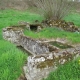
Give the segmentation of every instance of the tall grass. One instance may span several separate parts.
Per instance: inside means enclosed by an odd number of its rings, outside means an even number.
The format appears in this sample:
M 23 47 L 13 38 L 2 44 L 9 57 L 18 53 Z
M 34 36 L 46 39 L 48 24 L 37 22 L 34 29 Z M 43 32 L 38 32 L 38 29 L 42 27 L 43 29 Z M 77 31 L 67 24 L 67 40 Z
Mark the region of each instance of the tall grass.
M 8 42 L 3 40 L 2 42 L 0 39 L 0 80 L 16 80 L 20 75 L 22 71 L 22 68 L 27 57 L 28 56 L 21 51 L 14 46 L 16 45 L 12 45 L 12 44 Z

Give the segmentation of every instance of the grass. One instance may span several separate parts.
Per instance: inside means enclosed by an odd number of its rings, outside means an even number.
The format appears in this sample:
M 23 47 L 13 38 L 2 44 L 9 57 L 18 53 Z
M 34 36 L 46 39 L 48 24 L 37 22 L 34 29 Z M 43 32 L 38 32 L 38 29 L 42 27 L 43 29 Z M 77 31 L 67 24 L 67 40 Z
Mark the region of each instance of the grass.
M 37 33 L 30 31 L 26 30 L 24 33 L 25 35 L 35 38 L 58 38 L 56 37 L 64 38 L 68 39 L 70 42 L 75 43 L 80 43 L 80 32 L 79 35 L 76 31 L 75 33 L 64 31 L 54 27 L 55 28 L 51 28 L 47 27 L 49 28 L 45 28 L 38 33 L 36 32 Z
M 9 10 L 4 10 L 0 11 L 0 80 L 16 80 L 20 75 L 22 71 L 21 69 L 24 64 L 25 61 L 27 57 L 28 56 L 15 47 L 16 46 L 12 44 L 4 40 L 3 41 L 2 32 L 2 28 L 9 26 L 18 24 L 18 21 L 24 21 L 31 22 L 31 23 L 35 21 L 35 20 L 39 20 L 40 21 L 44 19 L 44 18 L 37 14 L 29 13 L 28 11 L 22 12 L 23 11 Z M 28 36 L 35 38 L 54 38 L 59 37 L 63 38 L 62 37 L 66 38 L 70 40 L 74 43 L 80 43 L 80 34 L 76 33 L 74 33 L 62 31 L 56 28 L 47 28 L 45 29 L 44 29 L 37 33 L 30 31 L 26 30 L 24 33 Z M 80 26 L 80 15 L 76 13 L 75 14 L 71 14 L 68 16 L 64 18 L 67 21 L 72 21 L 76 24 L 74 25 Z M 67 69 L 67 67 L 64 68 L 63 67 L 63 65 L 60 69 L 62 70 L 62 68 L 64 69 L 63 70 Z M 77 72 L 76 70 L 75 74 L 76 74 L 75 76 L 76 78 L 76 75 L 79 75 L 80 73 L 77 74 Z M 54 79 L 49 78 L 46 80 L 52 80 Z M 56 70 L 54 74 L 55 74 L 56 76 L 57 72 Z M 63 75 L 64 74 L 60 73 L 62 76 L 63 77 L 64 77 Z M 50 76 L 52 75 L 53 77 L 53 73 L 51 73 Z M 64 78 L 63 78 L 63 80 L 67 80 Z M 70 80 L 76 80 L 74 79 L 70 78 L 72 79 Z M 59 80 L 60 79 L 56 79 L 54 80 Z M 70 65 L 69 67 L 72 68 Z M 75 64 L 75 62 L 72 63 Z M 77 78 L 75 79 L 79 80 Z M 62 71 L 64 72 L 66 71 Z
M 0 12 L 0 35 L 2 35 L 1 32 L 2 34 L 2 28 L 9 26 L 18 24 L 19 21 L 24 21 L 31 22 L 31 23 L 37 19 L 43 20 L 41 19 L 43 18 L 38 15 L 34 14 L 30 14 L 30 13 L 26 11 L 27 12 L 23 12 L 14 10 L 3 10 L 1 11 Z M 1 37 L 2 36 L 0 36 L 0 37 Z
M 80 80 L 80 66 L 79 62 L 80 56 L 78 59 L 71 61 L 63 65 L 60 65 L 58 69 L 54 71 L 52 71 L 46 79 L 43 80 Z
M 78 13 L 72 13 L 67 16 L 63 18 L 67 21 L 70 21 L 74 23 L 76 26 L 80 27 L 80 14 Z
M 0 80 L 15 80 L 19 77 L 22 72 L 22 66 L 23 66 L 25 61 L 27 57 L 28 56 L 21 51 L 15 47 L 16 46 L 6 41 L 2 40 L 0 40 Z

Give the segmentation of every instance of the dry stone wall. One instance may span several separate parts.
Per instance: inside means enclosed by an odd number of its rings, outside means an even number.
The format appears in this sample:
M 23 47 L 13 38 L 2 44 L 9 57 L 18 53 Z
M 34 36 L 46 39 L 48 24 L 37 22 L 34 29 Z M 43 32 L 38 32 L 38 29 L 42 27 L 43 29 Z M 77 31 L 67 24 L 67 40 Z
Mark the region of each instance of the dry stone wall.
M 53 71 L 58 68 L 59 65 L 62 65 L 73 59 L 74 59 L 79 56 L 80 56 L 80 47 L 76 47 L 76 48 L 67 49 L 66 51 L 64 50 L 58 52 L 54 52 L 47 54 L 43 54 L 34 56 L 30 56 L 28 57 L 28 61 L 24 67 L 23 66 L 24 69 L 24 73 L 27 75 L 25 75 L 28 80 L 42 80 L 42 78 L 46 78 L 49 74 L 52 70 Z
M 46 43 L 42 43 L 41 41 L 35 40 L 24 35 L 22 30 L 20 29 L 15 28 L 11 27 L 7 27 L 9 28 L 4 28 L 3 31 L 3 37 L 4 39 L 16 44 L 18 46 L 22 46 L 25 50 L 29 51 L 32 55 L 27 58 L 27 63 L 25 64 L 23 68 L 25 76 L 27 79 L 28 80 L 41 80 L 42 78 L 46 78 L 51 71 L 55 70 L 58 66 L 59 64 L 63 64 L 62 65 L 67 62 L 71 60 L 77 58 L 75 57 L 80 56 L 80 46 L 77 46 L 73 48 L 68 49 L 60 50 L 56 47 L 50 45 Z
M 26 50 L 32 53 L 33 55 L 45 53 L 49 53 L 49 49 L 47 45 L 46 46 L 44 45 L 40 45 L 40 43 L 39 43 L 33 39 L 29 38 L 25 36 L 21 36 L 20 43 L 21 46 Z
M 52 46 L 46 43 L 47 44 L 43 43 L 39 42 L 41 41 L 35 40 L 24 35 L 22 30 L 20 29 L 15 28 L 11 27 L 7 27 L 9 28 L 4 28 L 3 31 L 3 37 L 4 39 L 16 44 L 17 46 L 21 46 L 26 50 L 30 52 L 31 54 L 35 55 L 36 54 L 49 53 L 49 52 L 58 50 L 58 48 Z
M 22 29 L 18 28 L 17 30 L 17 28 L 9 27 L 8 28 L 4 28 L 3 31 L 3 38 L 6 40 L 10 41 L 12 43 L 16 44 L 18 47 L 20 44 L 20 36 L 24 34 L 23 33 Z

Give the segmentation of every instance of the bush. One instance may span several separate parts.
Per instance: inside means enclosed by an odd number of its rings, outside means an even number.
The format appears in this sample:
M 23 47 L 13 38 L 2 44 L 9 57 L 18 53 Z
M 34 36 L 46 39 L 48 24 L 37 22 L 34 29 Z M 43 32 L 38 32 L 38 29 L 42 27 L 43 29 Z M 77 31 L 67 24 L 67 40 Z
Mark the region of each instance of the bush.
M 46 20 L 47 19 L 52 19 L 57 20 L 61 19 L 66 15 L 69 13 L 72 8 L 73 4 L 72 6 L 73 3 L 71 1 L 67 0 L 27 0 L 27 2 L 29 5 L 33 7 L 33 9 L 32 10 L 39 13 L 39 14 L 44 16 Z M 37 9 L 37 10 L 36 11 L 36 9 Z

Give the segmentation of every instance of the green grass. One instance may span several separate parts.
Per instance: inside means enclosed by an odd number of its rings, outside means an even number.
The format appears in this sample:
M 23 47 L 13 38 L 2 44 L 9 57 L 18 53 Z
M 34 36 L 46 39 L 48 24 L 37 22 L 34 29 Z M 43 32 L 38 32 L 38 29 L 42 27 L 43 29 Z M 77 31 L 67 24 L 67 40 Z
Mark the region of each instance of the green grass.
M 76 26 L 80 27 L 80 14 L 78 13 L 72 13 L 67 16 L 63 18 L 67 21 L 70 21 L 74 23 Z
M 43 17 L 37 14 L 30 13 L 27 11 L 21 12 L 23 11 L 9 10 L 4 10 L 0 11 L 0 80 L 16 80 L 20 75 L 22 71 L 21 69 L 24 64 L 25 61 L 27 57 L 28 56 L 15 47 L 16 46 L 12 44 L 4 40 L 3 41 L 2 32 L 2 28 L 13 25 L 15 25 L 19 22 L 17 21 L 24 21 L 31 22 L 31 23 L 35 21 L 35 20 L 39 20 L 40 21 L 44 19 Z M 80 43 L 80 34 L 76 33 L 74 33 L 62 31 L 56 28 L 47 28 L 45 29 L 44 29 L 37 33 L 38 32 L 34 32 L 26 30 L 24 33 L 28 36 L 35 38 L 54 38 L 61 37 L 61 38 L 63 37 L 68 39 L 72 41 L 70 42 L 76 43 Z M 63 19 L 67 20 L 65 21 L 73 21 L 75 24 L 76 25 L 80 27 L 80 15 L 76 13 L 72 13 L 74 14 L 71 14 Z M 60 69 L 62 70 L 62 68 L 65 69 L 67 69 L 67 67 L 63 68 L 63 65 Z M 48 80 L 52 80 L 54 79 L 49 78 L 51 79 L 46 79 Z M 56 76 L 57 72 L 57 70 L 55 73 Z M 77 71 L 74 73 L 77 74 Z M 59 80 L 60 79 L 56 79 L 54 80 Z M 71 79 L 71 80 L 75 80 L 76 79 Z M 65 78 L 62 79 L 66 80 Z M 53 75 L 53 73 L 50 74 Z M 61 72 L 60 74 L 62 75 Z M 63 72 L 65 72 L 64 70 Z M 75 78 L 77 79 L 77 80 L 79 79 Z M 75 62 L 74 63 L 75 65 Z M 71 69 L 71 66 L 70 67 Z M 79 76 L 79 73 L 78 74 Z
M 54 27 L 55 28 L 51 28 L 47 27 L 49 28 L 45 28 L 38 33 L 37 31 L 36 33 L 31 31 L 26 30 L 24 33 L 27 37 L 28 36 L 35 38 L 58 38 L 56 37 L 64 38 L 68 39 L 71 43 L 80 43 L 80 32 L 79 35 L 76 31 L 75 33 L 64 31 Z
M 7 26 L 14 25 L 18 23 L 18 21 L 25 21 L 32 22 L 36 20 L 37 19 L 41 20 L 43 18 L 39 16 L 40 15 L 30 13 L 26 11 L 24 12 L 13 10 L 2 10 L 4 11 L 0 11 L 0 29 L 2 26 L 2 28 Z
M 15 80 L 19 77 L 22 72 L 22 68 L 27 57 L 28 56 L 21 51 L 15 47 L 16 46 L 6 41 L 2 40 L 0 40 L 0 80 Z
M 71 61 L 63 65 L 60 65 L 58 69 L 54 71 L 52 71 L 46 79 L 43 80 L 80 80 L 80 63 L 79 65 L 80 56 L 79 58 L 73 61 Z

